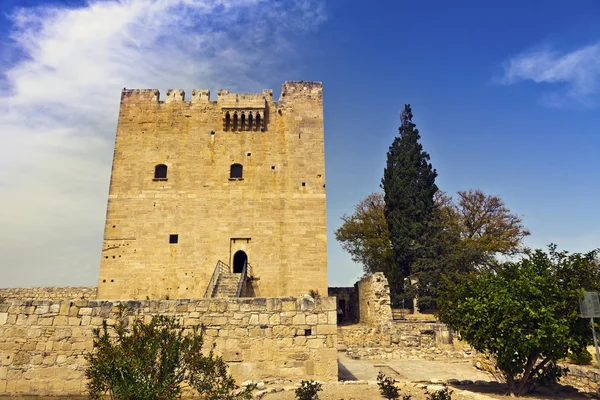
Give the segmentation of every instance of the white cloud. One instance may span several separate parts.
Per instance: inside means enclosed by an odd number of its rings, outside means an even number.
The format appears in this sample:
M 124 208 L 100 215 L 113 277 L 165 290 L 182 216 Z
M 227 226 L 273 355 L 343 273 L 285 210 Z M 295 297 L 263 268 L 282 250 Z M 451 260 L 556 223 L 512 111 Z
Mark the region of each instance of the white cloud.
M 17 10 L 10 16 L 13 24 L 10 34 L 15 47 L 6 50 L 12 59 L 14 54 L 22 55 L 18 61 L 0 67 L 4 74 L 0 83 L 0 129 L 3 144 L 0 148 L 0 221 L 0 287 L 46 285 L 96 285 L 113 144 L 121 88 L 159 88 L 181 88 L 190 94 L 192 88 L 228 88 L 232 90 L 255 91 L 280 85 L 291 74 L 290 67 L 298 56 L 294 46 L 303 34 L 317 28 L 325 19 L 323 5 L 317 0 L 272 1 L 262 0 L 109 0 L 91 2 L 83 8 L 38 7 Z
M 560 89 L 544 94 L 544 101 L 550 106 L 562 106 L 574 101 L 586 105 L 594 105 L 597 100 L 596 96 L 600 89 L 600 42 L 568 52 L 562 53 L 557 51 L 545 49 L 524 52 L 509 59 L 504 66 L 504 74 L 500 82 L 507 84 L 512 84 L 525 80 L 530 80 L 537 83 L 560 85 Z

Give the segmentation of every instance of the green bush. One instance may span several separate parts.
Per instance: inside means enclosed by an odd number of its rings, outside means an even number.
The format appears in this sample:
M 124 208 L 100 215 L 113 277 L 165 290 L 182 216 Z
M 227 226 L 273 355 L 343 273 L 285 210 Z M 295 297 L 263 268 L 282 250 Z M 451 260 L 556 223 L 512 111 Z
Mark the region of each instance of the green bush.
M 400 396 L 400 390 L 395 386 L 396 380 L 392 378 L 386 376 L 383 372 L 379 372 L 377 376 L 377 384 L 379 387 L 380 392 L 383 397 L 387 399 L 398 399 Z
M 452 400 L 451 394 L 454 392 L 447 387 L 444 387 L 446 388 L 437 391 L 431 392 L 426 391 L 426 399 L 429 400 Z
M 179 398 L 182 392 L 181 385 L 185 382 L 202 396 L 212 399 L 237 400 L 251 399 L 254 385 L 241 390 L 237 387 L 232 377 L 227 374 L 227 367 L 222 358 L 215 356 L 212 350 L 205 356 L 202 351 L 204 332 L 204 327 L 194 327 L 186 331 L 173 317 L 154 316 L 148 324 L 139 319 L 134 320 L 130 327 L 127 323 L 127 318 L 121 315 L 118 319 L 116 325 L 109 329 L 105 320 L 101 329 L 94 329 L 93 334 L 94 350 L 86 355 L 88 366 L 86 370 L 90 399 L 100 399 L 107 395 L 112 399 L 167 400 Z
M 592 354 L 586 349 L 581 349 L 581 350 L 570 353 L 567 357 L 568 362 L 573 364 L 580 365 L 590 365 L 593 359 Z
M 297 400 L 313 400 L 318 399 L 318 392 L 322 390 L 322 386 L 320 383 L 313 381 L 308 381 L 302 380 L 300 387 L 296 389 L 295 393 Z
M 566 372 L 557 364 L 571 353 L 584 349 L 592 342 L 592 335 L 588 320 L 580 318 L 579 305 L 585 291 L 600 291 L 600 269 L 597 262 L 599 251 L 593 251 L 583 254 L 557 251 L 556 246 L 551 245 L 547 253 L 541 250 L 529 251 L 519 262 L 508 262 L 498 265 L 496 269 L 446 280 L 437 302 L 440 306 L 439 319 L 455 331 L 476 350 L 491 357 L 507 382 L 509 394 L 520 396 L 532 391 L 536 386 L 554 383 Z

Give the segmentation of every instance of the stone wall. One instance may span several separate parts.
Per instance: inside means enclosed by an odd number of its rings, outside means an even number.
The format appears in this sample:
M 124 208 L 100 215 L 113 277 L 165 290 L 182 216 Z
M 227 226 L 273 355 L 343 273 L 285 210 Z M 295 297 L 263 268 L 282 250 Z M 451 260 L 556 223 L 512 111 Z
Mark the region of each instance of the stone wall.
M 573 365 L 566 365 L 569 369 L 567 374 L 558 381 L 562 384 L 570 385 L 579 389 L 580 390 L 600 394 L 600 370 L 589 367 L 585 367 Z
M 272 89 L 254 94 L 236 94 L 221 89 L 215 102 L 207 90 L 192 90 L 190 101 L 186 101 L 184 90 L 168 90 L 165 101 L 159 101 L 159 91 L 152 89 L 126 89 L 122 91 L 109 193 L 99 278 L 99 299 L 166 299 L 203 297 L 218 260 L 235 269 L 235 254 L 242 251 L 253 270 L 252 291 L 256 297 L 297 296 L 317 289 L 323 296 L 327 290 L 326 203 L 322 83 L 317 82 L 285 82 L 279 101 L 274 101 Z M 230 177 L 232 165 L 242 166 L 242 178 Z M 166 177 L 155 178 L 155 166 L 166 166 Z
M 588 367 L 571 364 L 560 364 L 560 366 L 569 368 L 566 375 L 562 376 L 559 381 L 560 384 L 573 386 L 581 391 L 600 394 L 600 370 L 592 367 Z M 478 369 L 488 372 L 497 377 L 501 377 L 502 375 L 496 368 L 492 360 L 482 353 L 475 353 L 473 359 L 473 366 Z
M 445 325 L 434 322 L 404 322 L 396 321 L 389 324 L 378 326 L 371 326 L 360 324 L 338 327 L 338 350 L 345 350 L 350 358 L 359 359 L 428 359 L 465 358 L 470 356 L 464 350 L 448 341 L 449 331 Z
M 151 300 L 116 302 L 89 300 L 22 300 L 6 301 L 0 304 L 0 394 L 24 393 L 46 395 L 80 395 L 86 390 L 84 354 L 92 350 L 92 329 L 101 325 L 104 319 L 114 325 L 119 303 L 126 305 L 130 318 L 147 317 L 158 314 L 176 316 L 186 325 L 206 324 L 207 344 L 216 343 L 216 351 L 228 362 L 231 374 L 239 381 L 275 377 L 294 379 L 337 380 L 336 332 L 336 311 L 334 298 L 322 297 L 315 300 L 308 296 L 296 298 L 258 298 L 171 300 Z
M 26 300 L 45 300 L 68 299 L 95 299 L 97 295 L 97 287 L 37 287 L 33 288 L 10 288 L 0 289 L 0 298 L 7 300 L 19 299 Z
M 383 273 L 379 272 L 361 279 L 357 284 L 358 288 L 359 308 L 359 319 L 362 324 L 376 326 L 388 324 L 393 320 L 392 316 L 389 287 L 388 282 Z

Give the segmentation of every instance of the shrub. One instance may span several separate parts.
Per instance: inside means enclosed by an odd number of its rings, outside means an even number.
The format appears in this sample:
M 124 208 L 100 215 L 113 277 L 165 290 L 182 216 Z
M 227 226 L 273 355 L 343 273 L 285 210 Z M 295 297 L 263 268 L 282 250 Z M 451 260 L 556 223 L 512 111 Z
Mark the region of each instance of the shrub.
M 377 376 L 377 384 L 379 387 L 380 392 L 383 397 L 387 399 L 398 399 L 400 396 L 400 390 L 395 386 L 396 380 L 392 378 L 386 376 L 383 372 L 379 372 Z
M 295 393 L 297 400 L 313 400 L 318 399 L 318 392 L 322 390 L 322 386 L 320 383 L 313 381 L 308 381 L 302 380 L 300 387 L 296 389 Z
M 172 317 L 154 316 L 149 323 L 144 323 L 141 319 L 137 319 L 129 326 L 122 312 L 115 326 L 109 329 L 105 320 L 101 329 L 94 329 L 93 334 L 94 350 L 86 355 L 89 364 L 86 370 L 90 399 L 100 399 L 108 394 L 111 399 L 164 400 L 179 398 L 181 394 L 181 384 L 186 382 L 202 396 L 230 400 L 249 400 L 254 386 L 241 390 L 236 386 L 232 377 L 227 374 L 226 365 L 222 359 L 213 355 L 212 349 L 206 357 L 202 352 L 204 333 L 204 327 L 194 327 L 185 332 L 184 328 Z
M 592 355 L 590 353 L 587 349 L 581 349 L 581 350 L 570 353 L 567 358 L 568 362 L 573 364 L 580 365 L 590 365 L 593 359 Z
M 447 387 L 444 387 L 446 388 L 437 391 L 431 392 L 426 391 L 426 399 L 429 400 L 450 400 L 452 399 L 451 395 L 454 392 Z

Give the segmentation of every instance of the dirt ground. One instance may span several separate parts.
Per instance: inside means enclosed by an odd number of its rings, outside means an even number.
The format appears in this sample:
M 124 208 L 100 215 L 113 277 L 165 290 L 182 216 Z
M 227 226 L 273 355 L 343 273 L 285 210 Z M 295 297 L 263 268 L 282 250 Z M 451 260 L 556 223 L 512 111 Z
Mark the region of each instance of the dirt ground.
M 340 382 L 323 383 L 323 391 L 319 393 L 319 400 L 339 400 L 382 399 L 376 381 L 377 372 L 381 371 L 397 380 L 397 385 L 401 390 L 401 395 L 410 395 L 412 400 L 427 400 L 426 390 L 433 392 L 444 388 L 443 382 L 449 381 L 458 383 L 449 387 L 453 391 L 452 400 L 493 400 L 506 399 L 506 385 L 495 381 L 494 377 L 482 371 L 475 369 L 470 360 L 437 361 L 427 360 L 355 360 L 350 358 L 343 352 L 338 352 L 338 370 Z M 578 393 L 574 388 L 558 386 L 555 391 L 542 387 L 536 392 L 523 397 L 532 400 L 553 399 L 567 399 L 582 400 L 592 398 L 590 394 Z M 258 397 L 265 400 L 295 400 L 295 389 L 298 385 L 288 383 L 284 385 L 268 385 L 264 394 Z
M 342 383 L 325 383 L 323 386 L 323 391 L 319 393 L 319 400 L 348 400 L 371 399 L 382 399 L 378 387 L 375 383 L 358 383 L 354 384 Z M 472 385 L 461 387 L 449 387 L 453 391 L 451 400 L 506 400 L 505 386 L 499 385 Z M 427 399 L 425 391 L 433 392 L 442 388 L 444 386 L 438 384 L 430 385 L 420 383 L 406 382 L 398 382 L 397 385 L 401 390 L 401 395 L 411 395 L 411 400 L 423 400 Z M 548 391 L 544 393 L 537 393 L 531 394 L 523 398 L 532 400 L 553 399 L 561 399 L 586 400 L 590 398 L 582 394 L 571 392 L 554 392 Z M 267 393 L 261 398 L 264 400 L 296 400 L 295 393 L 293 388 L 289 387 L 284 391 L 273 393 Z

